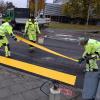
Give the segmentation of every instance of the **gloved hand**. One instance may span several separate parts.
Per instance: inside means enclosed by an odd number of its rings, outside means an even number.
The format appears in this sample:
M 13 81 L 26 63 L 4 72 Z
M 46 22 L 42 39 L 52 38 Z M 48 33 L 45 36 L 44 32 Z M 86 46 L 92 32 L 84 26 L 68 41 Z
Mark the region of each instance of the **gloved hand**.
M 18 42 L 21 41 L 17 38 L 13 39 Z
M 18 40 L 17 38 L 17 42 L 20 42 L 19 38 Z
M 82 58 L 79 58 L 78 61 L 79 65 L 80 64 L 86 59 Z
M 96 59 L 100 58 L 100 56 L 96 54 L 94 55 L 92 55 L 92 59 Z

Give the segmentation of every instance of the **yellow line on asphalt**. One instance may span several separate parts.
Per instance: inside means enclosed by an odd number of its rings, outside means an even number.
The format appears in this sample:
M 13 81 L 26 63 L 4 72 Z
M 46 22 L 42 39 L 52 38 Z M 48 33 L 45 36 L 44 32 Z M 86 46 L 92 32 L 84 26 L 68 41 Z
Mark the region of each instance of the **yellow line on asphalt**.
M 17 38 L 22 41 L 37 48 L 50 53 L 64 58 L 77 62 L 78 62 L 78 60 L 64 55 L 49 49 L 45 47 L 38 44 L 32 42 L 17 35 Z
M 26 71 L 32 73 L 40 75 L 45 77 L 59 81 L 65 83 L 72 85 L 75 85 L 76 77 L 76 76 L 68 74 L 63 73 L 58 71 L 53 70 L 41 67 L 41 66 L 34 65 L 24 62 L 16 60 L 13 59 L 0 56 L 0 63 L 10 66 L 13 68 L 15 68 Z

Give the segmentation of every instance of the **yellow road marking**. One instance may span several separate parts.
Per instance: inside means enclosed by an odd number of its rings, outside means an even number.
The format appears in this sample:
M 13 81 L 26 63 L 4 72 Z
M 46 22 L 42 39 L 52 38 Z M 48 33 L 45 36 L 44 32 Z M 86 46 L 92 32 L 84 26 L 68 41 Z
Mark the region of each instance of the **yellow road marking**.
M 10 66 L 12 66 L 12 68 L 15 68 L 23 70 L 28 72 L 37 74 L 51 79 L 58 80 L 58 81 L 72 85 L 75 85 L 76 77 L 76 76 L 68 74 L 63 73 L 58 71 L 53 70 L 41 67 L 41 66 L 34 65 L 24 62 L 16 60 L 13 59 L 0 56 L 0 63 Z
M 47 48 L 38 44 L 32 42 L 21 37 L 17 35 L 17 38 L 22 41 L 37 48 L 45 51 L 58 56 L 68 59 L 73 61 L 78 62 L 78 60 L 67 56 L 65 56 L 61 54 Z

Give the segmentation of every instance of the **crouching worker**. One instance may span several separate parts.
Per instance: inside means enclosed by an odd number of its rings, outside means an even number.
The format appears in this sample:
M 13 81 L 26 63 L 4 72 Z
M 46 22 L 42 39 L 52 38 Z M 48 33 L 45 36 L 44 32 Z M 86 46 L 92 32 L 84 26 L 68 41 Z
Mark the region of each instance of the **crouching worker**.
M 82 45 L 83 46 L 85 51 L 84 52 L 82 58 L 79 59 L 79 63 L 83 63 L 81 62 L 85 60 L 86 62 L 86 71 L 98 71 L 98 68 L 97 61 L 100 57 L 100 42 L 94 39 L 82 38 L 80 40 L 80 45 Z
M 31 19 L 30 19 L 26 22 L 25 29 L 25 35 L 28 36 L 28 39 L 33 42 L 35 43 L 36 42 L 38 37 L 37 38 L 37 34 L 41 34 L 41 33 L 39 29 L 38 23 L 32 15 Z M 31 54 L 34 50 L 33 46 L 31 46 L 30 44 L 30 50 L 29 50 Z
M 11 36 L 15 41 L 19 41 L 18 40 L 14 34 L 13 33 L 13 27 L 15 26 L 15 22 L 11 20 L 10 22 L 6 22 L 1 25 L 0 28 L 0 47 L 3 47 L 4 45 L 5 51 L 5 55 L 6 57 L 10 57 L 11 56 L 10 45 L 9 47 L 9 42 L 6 36 L 7 34 Z

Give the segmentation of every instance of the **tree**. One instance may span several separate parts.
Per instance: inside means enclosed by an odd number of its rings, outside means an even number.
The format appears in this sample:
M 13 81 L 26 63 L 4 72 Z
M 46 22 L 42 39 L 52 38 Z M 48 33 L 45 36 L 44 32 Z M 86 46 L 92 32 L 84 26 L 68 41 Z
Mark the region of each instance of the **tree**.
M 12 2 L 6 2 L 7 8 L 15 8 L 15 7 Z
M 0 3 L 0 13 L 1 13 L 6 9 L 6 5 L 3 0 L 1 0 Z
M 35 0 L 29 0 L 29 5 L 30 13 L 32 14 L 35 10 Z
M 38 12 L 42 10 L 43 8 L 44 10 L 45 4 L 45 0 L 38 0 L 37 8 Z M 35 0 L 29 0 L 29 5 L 30 13 L 34 13 L 35 9 Z
M 100 18 L 100 0 L 70 0 L 68 3 L 64 4 L 63 9 L 63 13 L 68 16 L 72 17 L 76 17 L 87 18 L 88 13 L 88 9 L 89 9 L 90 17 L 92 18 L 97 17 L 95 18 Z
M 100 18 L 100 0 L 94 0 L 93 5 L 93 14 L 95 18 Z
M 45 0 L 39 0 L 38 7 L 38 11 L 44 9 L 45 5 Z

